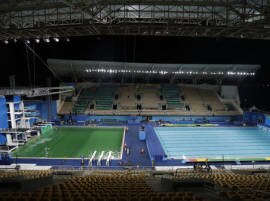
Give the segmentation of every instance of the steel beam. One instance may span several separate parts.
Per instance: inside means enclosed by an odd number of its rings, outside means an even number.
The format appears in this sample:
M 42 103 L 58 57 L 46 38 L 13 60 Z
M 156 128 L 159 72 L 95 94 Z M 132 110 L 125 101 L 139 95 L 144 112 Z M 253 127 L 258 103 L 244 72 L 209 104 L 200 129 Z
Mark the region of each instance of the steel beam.
M 53 87 L 35 88 L 30 88 L 6 89 L 0 89 L 0 94 L 5 96 L 8 95 L 18 95 L 30 97 L 46 96 L 51 95 L 64 93 L 71 92 L 75 89 L 71 86 L 66 86 L 64 87 Z

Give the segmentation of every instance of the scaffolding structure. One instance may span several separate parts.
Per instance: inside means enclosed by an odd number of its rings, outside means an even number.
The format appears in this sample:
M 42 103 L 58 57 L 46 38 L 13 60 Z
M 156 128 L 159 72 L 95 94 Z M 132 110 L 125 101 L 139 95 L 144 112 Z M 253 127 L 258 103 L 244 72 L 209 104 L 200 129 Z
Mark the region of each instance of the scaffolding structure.
M 5 96 L 9 95 L 17 95 L 31 97 L 47 96 L 51 95 L 64 93 L 68 92 L 72 92 L 74 89 L 74 87 L 72 86 L 63 86 L 61 87 L 52 87 L 34 88 L 0 88 L 0 94 Z
M 31 119 L 35 119 L 37 117 L 32 117 L 32 116 L 27 114 L 29 113 L 27 110 L 24 105 L 24 102 L 20 99 L 16 100 L 10 100 L 6 102 L 7 112 L 8 121 L 9 125 L 9 128 L 13 129 L 22 128 L 27 129 L 31 128 Z

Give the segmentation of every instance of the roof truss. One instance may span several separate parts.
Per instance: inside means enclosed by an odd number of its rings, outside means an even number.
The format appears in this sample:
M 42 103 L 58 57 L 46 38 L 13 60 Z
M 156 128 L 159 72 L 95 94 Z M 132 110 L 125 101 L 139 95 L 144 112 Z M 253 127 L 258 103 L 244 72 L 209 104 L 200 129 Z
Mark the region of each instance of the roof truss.
M 0 39 L 20 38 L 24 39 L 29 38 L 60 37 L 97 35 L 161 35 L 211 37 L 253 38 L 256 39 L 270 39 L 270 0 L 209 0 L 205 1 L 201 0 L 184 1 L 172 0 L 95 0 L 90 1 L 82 0 L 70 0 L 40 1 L 29 0 L 27 1 L 0 1 Z

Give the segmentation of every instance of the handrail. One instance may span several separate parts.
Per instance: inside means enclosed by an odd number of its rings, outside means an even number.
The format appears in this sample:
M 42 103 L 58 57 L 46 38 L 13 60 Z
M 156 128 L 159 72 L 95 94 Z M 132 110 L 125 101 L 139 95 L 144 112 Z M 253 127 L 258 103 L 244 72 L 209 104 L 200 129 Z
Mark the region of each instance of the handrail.
M 95 150 L 90 159 L 89 158 L 89 162 L 88 165 L 91 166 L 92 166 L 92 163 L 95 156 L 97 152 L 96 150 Z
M 97 166 L 101 166 L 101 161 L 104 154 L 104 151 L 102 151 L 99 157 L 97 162 Z

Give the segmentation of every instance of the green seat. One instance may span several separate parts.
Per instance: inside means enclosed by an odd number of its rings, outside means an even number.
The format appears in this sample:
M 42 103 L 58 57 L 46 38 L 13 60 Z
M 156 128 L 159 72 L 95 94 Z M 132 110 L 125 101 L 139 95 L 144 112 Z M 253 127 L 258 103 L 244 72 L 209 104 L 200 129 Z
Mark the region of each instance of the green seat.
M 96 103 L 95 105 L 97 110 L 111 110 L 112 108 L 114 95 L 117 88 L 114 86 L 112 86 L 102 85 L 98 87 L 96 92 L 95 103 Z
M 177 85 L 162 85 L 162 93 L 166 99 L 168 109 L 183 109 L 184 107 L 184 103 L 180 101 L 180 91 Z
M 74 106 L 72 111 L 75 113 L 82 114 L 85 112 L 89 104 L 93 99 L 94 95 L 92 88 L 88 88 L 86 89 L 82 89 L 77 101 Z

